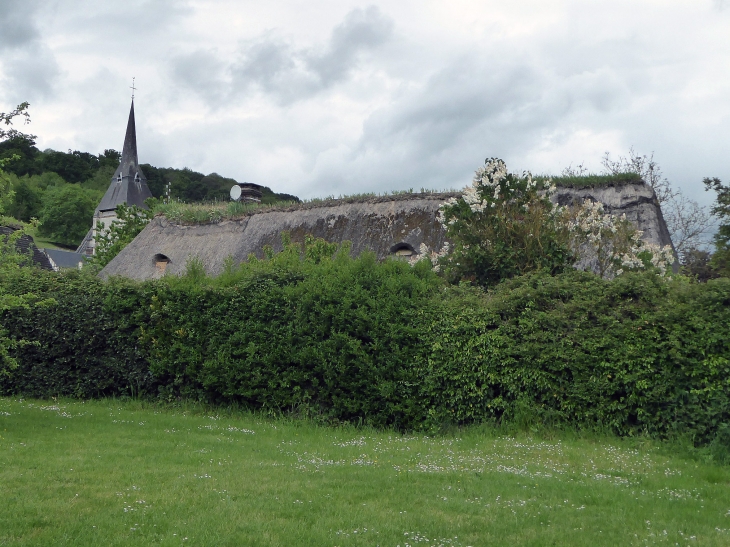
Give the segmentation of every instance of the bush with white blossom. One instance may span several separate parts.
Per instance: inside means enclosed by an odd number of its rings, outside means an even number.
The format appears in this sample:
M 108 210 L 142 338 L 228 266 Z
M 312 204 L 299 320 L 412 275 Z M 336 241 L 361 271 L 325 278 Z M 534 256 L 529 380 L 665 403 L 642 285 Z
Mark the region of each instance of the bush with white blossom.
M 451 282 L 470 280 L 484 287 L 533 270 L 545 270 L 555 274 L 572 266 L 578 269 L 593 271 L 603 278 L 612 279 L 626 271 L 651 270 L 663 275 L 671 274 L 676 255 L 670 246 L 660 247 L 642 240 L 642 233 L 623 215 L 619 217 L 605 212 L 602 203 L 589 201 L 569 207 L 561 207 L 551 202 L 550 197 L 556 190 L 551 181 L 536 181 L 529 172 L 521 175 L 510 173 L 502 160 L 492 158 L 476 171 L 471 185 L 466 187 L 460 197 L 451 198 L 439 207 L 438 220 L 446 227 L 448 243 L 439 253 L 423 247 L 413 261 L 429 258 L 436 270 L 442 269 Z
M 452 244 L 451 252 L 440 257 L 438 261 L 445 274 L 451 281 L 470 280 L 485 287 L 508 278 L 535 270 L 545 270 L 555 274 L 569 267 L 575 260 L 568 244 L 567 228 L 561 220 L 561 209 L 550 202 L 549 196 L 556 188 L 549 183 L 539 183 L 528 172 L 520 175 L 509 172 L 503 160 L 492 158 L 476 171 L 472 184 L 465 189 L 461 197 L 450 199 L 441 206 L 437 219 L 447 228 L 447 238 Z
M 579 269 L 594 271 L 603 278 L 611 279 L 627 271 L 632 271 L 648 269 L 653 270 L 663 276 L 671 273 L 675 257 L 673 249 L 668 245 L 663 247 L 641 240 L 643 232 L 639 230 L 627 219 L 625 214 L 618 216 L 604 212 L 603 203 L 585 200 L 583 204 L 567 208 L 563 214 L 569 230 L 571 251 L 580 258 L 575 266 Z

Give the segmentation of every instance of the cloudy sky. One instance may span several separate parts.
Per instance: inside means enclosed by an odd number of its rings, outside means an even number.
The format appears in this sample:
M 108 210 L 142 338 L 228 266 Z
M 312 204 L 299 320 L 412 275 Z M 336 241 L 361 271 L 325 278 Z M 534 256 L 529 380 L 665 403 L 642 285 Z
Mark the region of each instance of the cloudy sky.
M 275 190 L 310 197 L 414 188 L 460 188 L 488 155 L 504 158 L 511 169 L 556 174 L 568 165 L 581 163 L 598 172 L 604 151 L 616 157 L 633 149 L 654 156 L 670 181 L 703 204 L 712 201 L 700 182 L 705 175 L 730 180 L 730 0 L 391 0 L 387 2 L 343 0 L 1 0 L 0 5 L 0 111 L 8 111 L 23 100 L 31 102 L 32 126 L 40 148 L 75 149 L 97 153 L 107 148 L 121 149 L 134 75 L 137 88 L 135 103 L 140 161 L 160 166 L 185 167 L 263 184 Z

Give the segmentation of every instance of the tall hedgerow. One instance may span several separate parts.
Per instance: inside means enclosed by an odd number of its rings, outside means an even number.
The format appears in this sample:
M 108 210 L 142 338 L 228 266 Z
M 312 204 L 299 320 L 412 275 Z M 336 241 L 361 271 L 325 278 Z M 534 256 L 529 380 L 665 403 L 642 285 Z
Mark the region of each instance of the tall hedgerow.
M 606 430 L 620 435 L 689 436 L 699 444 L 712 440 L 719 426 L 730 423 L 730 339 L 723 334 L 730 329 L 730 279 L 712 280 L 706 284 L 693 283 L 680 276 L 669 280 L 653 271 L 627 272 L 610 281 L 588 272 L 570 271 L 554 276 L 539 272 L 514 278 L 485 293 L 461 285 L 454 297 L 444 300 L 444 311 L 436 315 L 425 338 L 432 346 L 424 363 L 424 399 L 430 401 L 429 421 L 433 424 L 512 420 L 527 416 L 536 423 Z
M 379 264 L 371 254 L 354 258 L 324 242 L 311 241 L 306 249 L 289 244 L 284 252 L 238 266 L 230 260 L 225 274 L 211 280 L 193 263 L 185 276 L 140 283 L 120 279 L 104 282 L 83 272 L 43 273 L 18 268 L 0 280 L 7 295 L 32 293 L 54 302 L 46 306 L 13 307 L 0 313 L 0 325 L 15 340 L 25 341 L 8 350 L 19 366 L 0 378 L 0 393 L 42 397 L 138 396 L 173 400 L 191 398 L 213 404 L 235 404 L 258 410 L 307 414 L 326 420 L 428 430 L 471 423 L 525 420 L 563 426 L 609 430 L 622 435 L 646 434 L 659 437 L 683 434 L 707 444 L 730 420 L 730 290 L 728 278 L 693 284 L 685 278 L 666 279 L 654 271 L 626 272 L 612 280 L 570 269 L 553 277 L 543 271 L 512 278 L 486 291 L 467 284 L 447 287 L 424 262 L 413 267 L 397 260 Z
M 304 246 L 287 243 L 283 252 L 262 260 L 252 259 L 238 266 L 231 265 L 217 281 L 187 282 L 185 277 L 161 281 L 151 303 L 151 318 L 141 341 L 150 348 L 150 369 L 168 388 L 167 397 L 186 396 L 217 402 L 231 402 L 276 411 L 295 410 L 337 420 L 412 428 L 424 417 L 416 393 L 418 382 L 415 368 L 408 365 L 423 347 L 421 324 L 428 315 L 423 306 L 442 283 L 425 263 L 412 268 L 397 260 L 379 264 L 370 253 L 351 259 L 348 246 L 340 247 L 310 238 Z M 195 313 L 190 313 L 190 302 L 196 302 Z

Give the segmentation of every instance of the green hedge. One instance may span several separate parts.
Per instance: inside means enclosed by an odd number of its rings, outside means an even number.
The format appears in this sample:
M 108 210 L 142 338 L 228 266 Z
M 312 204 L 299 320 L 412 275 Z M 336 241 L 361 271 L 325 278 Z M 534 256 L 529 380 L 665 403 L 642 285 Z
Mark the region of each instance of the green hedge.
M 0 393 L 42 397 L 61 395 L 79 397 L 135 395 L 165 399 L 192 398 L 215 404 L 240 404 L 251 408 L 312 413 L 329 419 L 411 430 L 492 420 L 530 420 L 608 430 L 623 435 L 646 433 L 653 436 L 689 434 L 700 444 L 711 440 L 722 425 L 730 421 L 730 279 L 717 279 L 701 285 L 679 278 L 669 282 L 649 274 L 626 274 L 610 282 L 585 272 L 571 272 L 553 277 L 539 273 L 505 282 L 488 292 L 468 287 L 445 287 L 425 263 L 413 268 L 401 262 L 378 263 L 369 254 L 356 259 L 321 247 L 303 260 L 291 249 L 272 258 L 229 269 L 216 280 L 207 279 L 193 263 L 186 276 L 144 283 L 115 280 L 106 283 L 77 273 L 47 274 L 23 271 L 1 281 L 8 292 L 31 292 L 55 299 L 55 305 L 5 311 L 0 322 L 22 344 L 13 351 L 21 366 L 0 379 Z
M 441 284 L 426 265 L 413 269 L 403 262 L 377 263 L 371 254 L 352 261 L 345 253 L 334 258 L 317 264 L 294 262 L 283 267 L 252 269 L 230 286 L 216 287 L 183 283 L 170 285 L 160 284 L 153 300 L 151 321 L 143 337 L 150 350 L 151 371 L 165 382 L 167 396 L 179 394 L 217 403 L 235 401 L 257 408 L 306 410 L 336 419 L 415 428 L 419 405 L 414 399 L 414 357 L 422 347 L 423 306 Z
M 8 293 L 22 294 L 29 293 L 54 299 L 54 304 L 5 311 L 0 322 L 12 339 L 21 342 L 13 353 L 21 365 L 7 376 L 0 373 L 0 393 L 46 398 L 54 396 L 89 398 L 135 394 L 143 390 L 149 391 L 157 384 L 150 371 L 146 354 L 139 341 L 140 327 L 145 318 L 139 313 L 145 306 L 146 287 L 103 283 L 95 278 L 72 271 L 60 274 L 25 268 L 9 274 L 1 282 Z M 138 305 L 125 307 L 119 296 L 123 293 Z
M 462 423 L 507 415 L 518 420 L 521 413 L 557 424 L 566 423 L 599 428 L 623 435 L 646 433 L 655 436 L 690 433 L 700 442 L 711 439 L 719 425 L 730 421 L 730 279 L 721 279 L 702 285 L 680 279 L 668 282 L 649 274 L 627 274 L 609 282 L 585 272 L 572 272 L 554 277 L 534 275 L 508 281 L 476 304 L 456 306 L 429 326 L 428 339 L 432 341 L 424 387 L 431 401 L 431 418 Z

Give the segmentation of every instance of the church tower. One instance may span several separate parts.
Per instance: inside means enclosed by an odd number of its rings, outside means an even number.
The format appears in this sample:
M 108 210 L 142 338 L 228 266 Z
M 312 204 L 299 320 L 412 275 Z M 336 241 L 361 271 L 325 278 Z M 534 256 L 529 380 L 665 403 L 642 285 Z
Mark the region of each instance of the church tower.
M 121 161 L 112 178 L 109 187 L 95 211 L 92 228 L 77 251 L 89 255 L 94 255 L 96 233 L 104 227 L 108 228 L 114 220 L 118 220 L 116 214 L 116 207 L 121 204 L 147 209 L 144 201 L 152 196 L 148 186 L 146 177 L 139 165 L 137 150 L 134 108 L 133 98 L 132 100 L 122 153 Z

